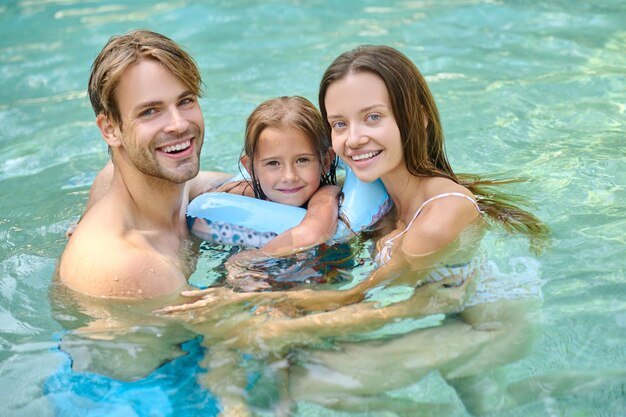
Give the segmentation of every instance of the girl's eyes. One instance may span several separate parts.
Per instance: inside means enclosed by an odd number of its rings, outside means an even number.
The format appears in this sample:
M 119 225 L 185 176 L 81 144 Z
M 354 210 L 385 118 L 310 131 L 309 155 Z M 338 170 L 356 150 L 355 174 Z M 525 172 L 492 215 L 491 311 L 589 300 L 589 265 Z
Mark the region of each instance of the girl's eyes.
M 279 164 L 279 162 L 277 161 L 268 161 L 264 164 L 267 166 L 278 166 Z
M 379 121 L 381 117 L 379 114 L 369 114 L 366 119 L 374 122 Z
M 302 158 L 298 158 L 296 162 L 302 164 L 310 162 L 310 158 L 304 157 L 300 157 Z

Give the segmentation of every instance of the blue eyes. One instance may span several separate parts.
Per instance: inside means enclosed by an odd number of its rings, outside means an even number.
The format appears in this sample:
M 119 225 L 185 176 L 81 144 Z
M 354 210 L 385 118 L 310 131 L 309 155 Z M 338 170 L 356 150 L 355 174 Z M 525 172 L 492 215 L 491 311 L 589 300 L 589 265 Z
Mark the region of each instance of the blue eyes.
M 156 109 L 152 108 L 149 108 L 144 110 L 138 115 L 141 117 L 145 117 L 153 115 L 155 112 L 156 114 Z
M 138 116 L 143 118 L 144 117 L 149 117 L 154 115 L 159 112 L 159 107 L 158 105 L 155 107 L 150 107 L 143 110 L 139 112 Z M 196 98 L 194 97 L 185 97 L 178 102 L 178 107 L 187 107 L 192 105 L 196 102 Z
M 382 116 L 379 114 L 370 114 L 365 117 L 364 121 L 367 122 L 371 122 L 375 123 L 381 120 Z M 346 128 L 347 127 L 347 123 L 343 121 L 336 121 L 331 124 L 332 129 L 339 130 Z

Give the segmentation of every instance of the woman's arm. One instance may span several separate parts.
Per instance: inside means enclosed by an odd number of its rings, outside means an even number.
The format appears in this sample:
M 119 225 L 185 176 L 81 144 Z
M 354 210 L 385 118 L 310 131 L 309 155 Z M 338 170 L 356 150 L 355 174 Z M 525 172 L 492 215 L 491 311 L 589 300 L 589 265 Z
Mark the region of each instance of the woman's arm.
M 245 292 L 235 292 L 226 288 L 210 288 L 202 290 L 183 291 L 184 296 L 190 298 L 190 302 L 180 305 L 171 306 L 162 310 L 163 313 L 178 313 L 192 310 L 195 316 L 203 314 L 209 315 L 213 310 L 232 304 L 250 303 L 256 305 L 284 307 L 285 311 L 296 311 L 300 313 L 332 311 L 345 306 L 363 301 L 366 297 L 369 290 L 378 287 L 383 287 L 402 284 L 415 287 L 425 276 L 427 271 L 419 271 L 399 259 L 395 260 L 372 272 L 369 277 L 350 289 L 338 290 L 315 290 L 311 289 L 255 293 Z M 255 277 L 245 270 L 245 266 L 240 266 L 242 285 L 250 285 L 249 290 L 266 289 L 262 284 L 262 277 Z M 232 286 L 239 287 L 235 281 Z
M 406 300 L 383 307 L 379 306 L 377 302 L 364 302 L 342 307 L 333 311 L 317 313 L 295 318 L 291 317 L 270 319 L 259 323 L 249 332 L 242 334 L 240 341 L 245 346 L 252 342 L 277 349 L 294 344 L 307 345 L 320 342 L 323 338 L 346 336 L 373 331 L 401 319 L 410 318 L 416 319 L 436 314 L 443 314 L 460 311 L 468 295 L 473 290 L 473 280 L 468 280 L 458 287 L 447 288 L 445 282 L 431 283 L 416 289 L 412 296 Z M 271 314 L 272 310 L 270 306 L 262 312 Z

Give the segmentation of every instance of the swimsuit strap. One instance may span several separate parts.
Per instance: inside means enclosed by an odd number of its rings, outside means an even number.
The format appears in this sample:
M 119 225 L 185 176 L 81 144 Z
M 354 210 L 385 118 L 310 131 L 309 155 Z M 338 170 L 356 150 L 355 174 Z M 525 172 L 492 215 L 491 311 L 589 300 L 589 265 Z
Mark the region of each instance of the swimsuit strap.
M 435 200 L 448 197 L 461 197 L 466 199 L 470 201 L 474 205 L 478 212 L 482 214 L 482 211 L 475 200 L 465 194 L 458 192 L 449 192 L 445 193 L 442 193 L 432 197 L 423 202 L 417 210 L 413 217 L 405 229 L 405 230 L 400 233 L 389 240 L 394 240 L 398 237 L 406 233 L 412 225 L 419 215 L 425 206 Z
M 425 206 L 435 200 L 448 197 L 460 197 L 469 200 L 481 215 L 483 212 L 479 207 L 476 201 L 467 195 L 459 192 L 446 192 L 434 196 L 424 201 L 416 211 L 413 217 L 404 230 L 393 237 L 386 240 L 382 246 L 379 258 L 384 262 L 387 262 L 390 258 L 390 253 L 393 241 L 407 232 L 419 215 Z

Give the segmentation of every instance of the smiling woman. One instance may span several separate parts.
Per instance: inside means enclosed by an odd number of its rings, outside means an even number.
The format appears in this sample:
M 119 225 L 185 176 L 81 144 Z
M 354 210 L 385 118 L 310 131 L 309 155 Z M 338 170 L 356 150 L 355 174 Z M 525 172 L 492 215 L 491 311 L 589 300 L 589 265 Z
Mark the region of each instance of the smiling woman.
M 370 181 L 380 178 L 382 173 L 389 175 L 402 171 L 404 164 L 402 152 L 400 131 L 395 121 L 385 83 L 376 75 L 365 72 L 348 76 L 330 86 L 327 93 L 327 102 L 333 103 L 333 107 L 325 109 L 329 112 L 327 119 L 331 128 L 334 151 L 354 170 L 362 181 Z

